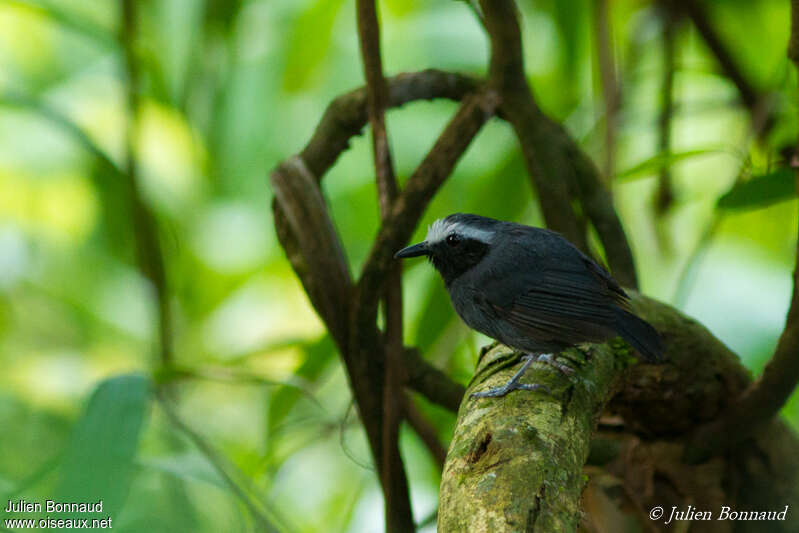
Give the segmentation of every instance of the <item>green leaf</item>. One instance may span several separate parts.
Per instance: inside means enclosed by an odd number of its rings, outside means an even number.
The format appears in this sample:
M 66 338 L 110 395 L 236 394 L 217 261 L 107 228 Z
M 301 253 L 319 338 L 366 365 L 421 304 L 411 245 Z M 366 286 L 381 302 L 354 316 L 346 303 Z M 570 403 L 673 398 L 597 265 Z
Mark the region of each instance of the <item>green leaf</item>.
M 208 483 L 221 489 L 227 489 L 228 487 L 217 471 L 211 465 L 206 458 L 194 452 L 189 452 L 160 458 L 153 458 L 143 459 L 137 462 L 140 466 L 162 472 L 183 481 L 198 482 Z
M 42 2 L 26 0 L 6 0 L 4 4 L 25 8 L 30 12 L 38 14 L 50 20 L 61 29 L 70 31 L 92 40 L 93 44 L 106 48 L 114 48 L 119 44 L 113 32 L 94 21 L 92 17 L 85 14 L 77 13 L 59 6 L 59 2 Z
M 796 178 L 794 169 L 782 167 L 767 174 L 755 176 L 750 179 L 735 186 L 718 200 L 717 207 L 730 210 L 753 209 L 765 207 L 775 203 L 796 197 Z
M 724 150 L 717 148 L 707 148 L 677 152 L 661 152 L 623 171 L 616 173 L 615 178 L 629 181 L 654 174 L 662 168 L 671 166 L 678 162 L 694 157 L 712 154 L 725 153 Z
M 102 382 L 95 390 L 82 417 L 75 426 L 63 460 L 60 483 L 57 492 L 61 500 L 80 503 L 95 503 L 102 499 L 103 504 L 102 513 L 79 513 L 82 518 L 101 519 L 107 516 L 114 517 L 122 507 L 131 484 L 135 467 L 134 462 L 141 430 L 150 398 L 150 380 L 139 373 L 112 377 Z M 76 517 L 73 512 L 68 517 Z

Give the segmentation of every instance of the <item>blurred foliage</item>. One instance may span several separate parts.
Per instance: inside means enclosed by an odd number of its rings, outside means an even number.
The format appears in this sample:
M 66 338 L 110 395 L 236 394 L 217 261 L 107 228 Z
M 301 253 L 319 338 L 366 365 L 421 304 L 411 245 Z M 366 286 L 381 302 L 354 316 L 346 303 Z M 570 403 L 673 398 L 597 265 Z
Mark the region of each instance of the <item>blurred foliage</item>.
M 337 354 L 284 258 L 272 228 L 267 172 L 280 160 L 302 148 L 332 97 L 362 83 L 353 2 L 318 0 L 148 0 L 140 3 L 139 39 L 133 45 L 143 78 L 136 150 L 146 202 L 155 211 L 166 259 L 177 370 L 163 373 L 155 359 L 154 292 L 136 268 L 131 215 L 123 181 L 125 107 L 117 1 L 105 0 L 0 0 L 0 357 L 4 370 L 0 375 L 0 499 L 88 498 L 101 493 L 122 531 L 248 531 L 254 518 L 207 457 L 149 398 L 147 374 L 169 382 L 183 421 L 214 446 L 276 525 L 291 531 L 373 531 L 382 529 L 382 500 Z M 780 154 L 797 138 L 796 77 L 785 56 L 789 19 L 789 3 L 776 0 L 702 2 L 716 31 L 754 87 L 767 97 L 776 123 L 760 142 L 750 134 L 750 117 L 700 37 L 688 23 L 678 25 L 671 149 L 658 150 L 658 121 L 662 72 L 662 13 L 653 1 L 622 0 L 612 3 L 611 23 L 622 94 L 613 181 L 617 205 L 631 240 L 645 293 L 676 304 L 708 326 L 757 373 L 774 348 L 787 310 L 797 223 L 795 193 Z M 594 42 L 593 3 L 586 0 L 521 2 L 527 71 L 542 108 L 565 124 L 589 154 L 601 160 L 606 119 Z M 389 73 L 433 67 L 483 74 L 488 54 L 482 28 L 465 2 L 380 1 L 385 68 Z M 497 121 L 485 127 L 427 212 L 416 236 L 435 218 L 460 210 L 539 225 L 542 220 L 509 127 Z M 468 331 L 457 319 L 433 270 L 420 262 L 409 267 L 404 280 L 407 339 L 458 380 L 467 381 L 484 338 Z M 354 269 L 360 268 L 379 223 L 368 136 L 356 139 L 322 183 Z M 456 107 L 452 102 L 418 102 L 388 114 L 388 128 L 400 180 L 409 176 Z M 418 520 L 427 518 L 436 507 L 439 472 L 419 438 L 404 429 L 401 440 Z M 675 202 L 663 217 L 653 211 L 658 173 L 664 166 L 671 170 Z M 416 398 L 420 408 L 446 442 L 455 416 Z M 799 427 L 799 404 L 794 396 L 784 415 Z

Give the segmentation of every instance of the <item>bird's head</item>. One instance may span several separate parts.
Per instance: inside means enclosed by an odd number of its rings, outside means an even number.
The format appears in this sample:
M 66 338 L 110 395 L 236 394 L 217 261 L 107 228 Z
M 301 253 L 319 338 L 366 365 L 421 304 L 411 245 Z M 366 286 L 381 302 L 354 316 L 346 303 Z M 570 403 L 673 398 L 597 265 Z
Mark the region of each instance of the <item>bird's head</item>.
M 439 272 L 448 287 L 457 278 L 477 265 L 488 253 L 496 237 L 499 221 L 476 215 L 457 213 L 436 221 L 429 227 L 425 241 L 405 248 L 395 253 L 395 258 L 405 258 L 426 255 Z

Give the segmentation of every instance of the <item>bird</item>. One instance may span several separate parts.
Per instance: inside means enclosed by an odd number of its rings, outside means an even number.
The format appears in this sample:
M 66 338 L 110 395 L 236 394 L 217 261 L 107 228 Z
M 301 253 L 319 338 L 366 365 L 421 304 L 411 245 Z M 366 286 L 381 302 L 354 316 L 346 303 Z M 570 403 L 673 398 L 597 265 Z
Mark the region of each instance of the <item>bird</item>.
M 567 374 L 574 372 L 571 368 L 556 361 L 553 355 L 578 344 L 604 341 L 620 336 L 651 363 L 663 361 L 663 343 L 657 329 L 631 312 L 628 295 L 605 269 L 556 232 L 546 229 L 498 220 L 474 214 L 456 213 L 435 221 L 429 228 L 424 241 L 399 250 L 394 257 L 399 259 L 426 256 L 442 277 L 455 311 L 469 327 L 523 353 L 521 368 L 505 385 L 471 394 L 475 397 L 501 397 L 514 390 L 546 389 L 545 385 L 523 383 L 519 380 L 534 361 L 547 363 Z

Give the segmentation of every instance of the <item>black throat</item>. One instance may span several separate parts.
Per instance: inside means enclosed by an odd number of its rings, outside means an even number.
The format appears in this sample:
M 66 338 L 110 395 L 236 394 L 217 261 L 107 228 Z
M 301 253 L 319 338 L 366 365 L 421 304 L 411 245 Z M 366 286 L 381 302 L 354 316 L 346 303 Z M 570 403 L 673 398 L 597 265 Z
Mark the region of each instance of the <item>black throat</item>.
M 481 241 L 473 239 L 467 239 L 462 242 L 456 247 L 450 247 L 446 243 L 442 243 L 436 246 L 429 255 L 429 259 L 434 266 L 439 272 L 443 279 L 447 288 L 456 279 L 469 270 L 478 264 L 489 251 L 489 245 Z

